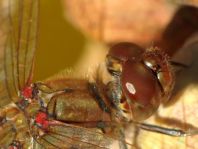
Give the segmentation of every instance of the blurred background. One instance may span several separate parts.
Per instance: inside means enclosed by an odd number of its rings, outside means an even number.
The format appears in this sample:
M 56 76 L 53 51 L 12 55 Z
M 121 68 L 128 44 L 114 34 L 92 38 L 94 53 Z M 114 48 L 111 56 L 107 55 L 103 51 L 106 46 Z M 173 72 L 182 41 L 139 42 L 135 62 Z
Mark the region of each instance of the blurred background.
M 198 27 L 196 10 L 189 8 L 181 10 L 174 18 L 175 14 L 181 6 L 181 4 L 186 4 L 189 6 L 197 6 L 198 4 L 197 0 L 188 0 L 184 1 L 176 0 L 172 1 L 166 0 L 161 0 L 157 2 L 154 0 L 133 1 L 129 0 L 118 1 L 108 0 L 71 0 L 73 1 L 65 0 L 41 0 L 40 3 L 39 28 L 38 45 L 38 49 L 36 52 L 36 59 L 35 80 L 42 80 L 50 76 L 63 69 L 74 67 L 78 69 L 82 69 L 82 72 L 86 72 L 89 67 L 96 65 L 101 61 L 102 61 L 105 54 L 104 49 L 107 49 L 106 45 L 111 45 L 123 41 L 127 41 L 136 43 L 146 48 L 152 46 L 156 45 L 162 49 L 168 51 L 172 56 L 173 51 L 181 47 L 187 38 L 191 36 Z M 172 20 L 176 20 L 170 28 Z M 186 20 L 188 25 L 183 25 Z M 184 32 L 181 36 L 181 29 Z
M 54 74 L 63 69 L 71 67 L 76 64 L 80 57 L 83 51 L 85 42 L 85 38 L 82 33 L 69 23 L 66 19 L 64 15 L 64 11 L 62 1 L 58 0 L 41 0 L 40 3 L 39 25 L 38 48 L 36 51 L 36 58 L 35 73 L 34 80 L 42 80 Z

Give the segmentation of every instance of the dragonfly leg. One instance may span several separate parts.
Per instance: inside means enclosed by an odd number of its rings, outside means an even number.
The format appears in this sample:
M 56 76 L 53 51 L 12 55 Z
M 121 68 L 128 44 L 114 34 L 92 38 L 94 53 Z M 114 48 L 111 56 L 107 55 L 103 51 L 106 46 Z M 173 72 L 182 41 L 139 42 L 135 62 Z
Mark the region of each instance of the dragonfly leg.
M 135 122 L 138 127 L 147 131 L 149 131 L 163 134 L 171 136 L 179 137 L 183 137 L 188 136 L 198 135 L 198 130 L 187 130 L 187 131 L 179 129 L 175 129 L 167 128 L 155 125 L 143 123 L 139 123 Z
M 125 141 L 125 136 L 124 129 L 122 128 L 118 128 L 119 130 L 118 129 L 119 133 L 119 137 L 120 139 L 119 144 L 119 148 L 122 149 L 128 149 L 127 145 Z
M 138 138 L 139 134 L 140 130 L 139 132 L 139 126 L 138 128 L 135 124 L 134 128 L 134 132 L 133 143 L 136 149 L 140 149 L 139 145 L 138 144 Z
M 95 97 L 94 99 L 96 99 L 96 101 L 102 110 L 108 113 L 110 113 L 110 110 L 100 95 L 97 85 L 94 83 L 89 83 L 89 87 L 92 93 Z

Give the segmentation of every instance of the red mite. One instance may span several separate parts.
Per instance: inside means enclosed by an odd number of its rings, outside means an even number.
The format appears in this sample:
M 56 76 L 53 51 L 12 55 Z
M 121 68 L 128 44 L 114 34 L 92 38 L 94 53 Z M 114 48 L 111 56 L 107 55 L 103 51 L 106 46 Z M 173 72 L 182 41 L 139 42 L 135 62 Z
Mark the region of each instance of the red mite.
M 46 118 L 48 118 L 46 113 L 44 112 L 39 112 L 36 116 L 35 120 L 36 124 L 37 124 L 44 129 L 47 129 L 49 124 L 48 119 Z
M 25 99 L 32 98 L 32 94 L 33 90 L 31 86 L 28 86 L 23 89 L 21 95 L 22 93 L 22 95 Z

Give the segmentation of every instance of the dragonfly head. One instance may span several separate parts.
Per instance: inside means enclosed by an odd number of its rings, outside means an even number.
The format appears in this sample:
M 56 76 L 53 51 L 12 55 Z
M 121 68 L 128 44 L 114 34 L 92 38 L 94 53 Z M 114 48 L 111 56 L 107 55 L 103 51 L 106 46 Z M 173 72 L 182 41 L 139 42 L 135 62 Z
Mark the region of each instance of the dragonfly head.
M 120 82 L 119 84 L 121 88 L 122 92 L 122 98 L 120 101 L 120 105 L 117 105 L 124 111 L 131 114 L 132 119 L 138 121 L 143 120 L 151 116 L 157 109 L 163 98 L 168 98 L 168 94 L 172 91 L 172 89 L 174 82 L 174 77 L 173 73 L 169 64 L 168 57 L 160 50 L 156 48 L 152 48 L 145 50 L 138 46 L 131 43 L 119 43 L 111 48 L 107 56 L 106 63 L 107 69 L 112 76 Z

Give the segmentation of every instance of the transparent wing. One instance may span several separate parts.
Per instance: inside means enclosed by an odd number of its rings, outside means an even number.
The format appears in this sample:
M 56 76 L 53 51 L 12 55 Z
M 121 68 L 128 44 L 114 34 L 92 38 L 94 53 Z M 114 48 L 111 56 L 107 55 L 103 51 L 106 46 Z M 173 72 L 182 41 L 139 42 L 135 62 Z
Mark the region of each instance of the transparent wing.
M 36 137 L 39 139 L 35 139 L 42 147 L 47 148 L 79 148 L 77 149 L 86 148 L 113 148 L 119 148 L 120 144 L 120 143 L 124 142 L 126 147 L 131 148 L 134 146 L 125 142 L 124 138 L 120 139 L 114 138 L 103 133 L 95 130 L 77 126 L 75 125 L 70 124 L 62 123 L 58 121 L 50 121 L 49 129 L 48 129 L 47 133 L 46 133 L 40 137 Z M 41 146 L 36 145 L 39 147 Z
M 7 92 L 5 86 L 5 81 L 4 66 L 3 62 L 4 56 L 3 58 L 4 52 L 4 46 L 5 44 L 8 26 L 7 22 L 6 21 L 7 13 L 6 9 L 7 11 L 7 6 L 5 5 L 3 0 L 1 1 L 0 2 L 0 13 L 1 11 L 0 16 L 0 108 L 1 108 L 9 103 L 12 100 L 9 100 Z
M 2 62 L 4 60 L 0 59 L 0 108 L 1 108 L 10 103 L 11 101 L 6 90 L 5 85 L 5 77 L 3 69 Z
M 16 133 L 17 132 L 13 131 L 13 125 L 11 123 L 7 122 L 7 123 L 1 125 L 0 128 L 0 138 L 1 136 L 0 144 L 0 148 L 3 147 L 5 147 L 9 145 L 12 141 L 16 135 Z
M 8 19 L 9 29 L 8 34 L 7 43 L 5 47 L 4 60 L 6 81 L 7 89 L 11 98 L 15 102 L 18 100 L 17 95 L 18 91 L 22 89 L 25 86 L 31 83 L 32 77 L 34 54 L 36 47 L 37 26 L 38 6 L 38 0 L 8 0 L 6 1 L 8 8 Z

